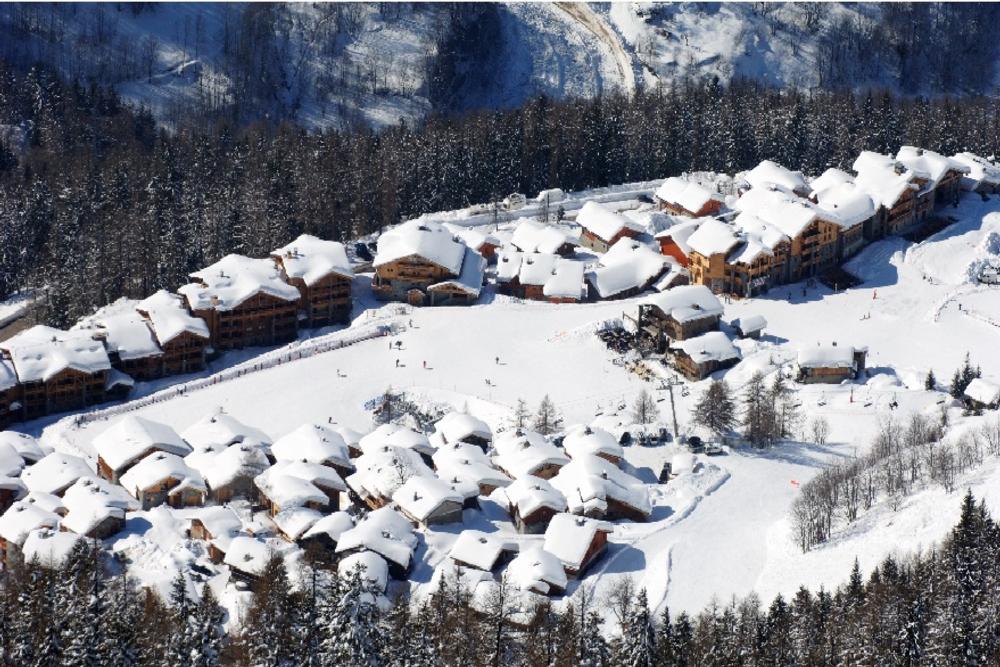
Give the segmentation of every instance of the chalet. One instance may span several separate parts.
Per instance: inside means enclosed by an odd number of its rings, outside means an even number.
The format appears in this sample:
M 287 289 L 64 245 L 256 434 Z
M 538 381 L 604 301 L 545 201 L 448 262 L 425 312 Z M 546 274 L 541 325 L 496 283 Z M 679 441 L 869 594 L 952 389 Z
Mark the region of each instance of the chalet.
M 901 234 L 911 230 L 918 221 L 915 214 L 918 186 L 915 177 L 901 163 L 890 157 L 869 151 L 863 151 L 853 164 L 856 185 L 871 197 L 877 208 L 877 213 L 863 233 L 869 241 L 879 239 L 888 234 Z
M 389 575 L 389 568 L 385 559 L 376 553 L 369 551 L 361 551 L 349 555 L 341 559 L 337 565 L 338 574 L 344 581 L 356 574 L 369 589 L 381 594 L 387 590 Z
M 362 452 L 380 451 L 386 446 L 411 450 L 419 456 L 426 466 L 430 466 L 435 449 L 427 436 L 421 433 L 397 424 L 390 423 L 381 425 L 373 431 L 360 439 L 359 446 Z
M 680 342 L 670 350 L 674 367 L 681 373 L 693 381 L 704 379 L 716 371 L 729 368 L 737 364 L 741 358 L 739 349 L 734 346 L 726 334 L 719 331 L 713 331 Z
M 137 462 L 151 453 L 161 451 L 183 457 L 191 452 L 191 447 L 169 426 L 142 417 L 129 415 L 120 419 L 94 439 L 92 445 L 97 455 L 97 471 L 100 476 L 114 483 L 118 483 L 121 475 Z
M 290 543 L 297 543 L 305 533 L 323 517 L 322 513 L 310 507 L 292 506 L 278 512 L 271 517 L 273 523 L 281 537 Z
M 704 285 L 689 285 L 676 287 L 661 293 L 649 296 L 639 302 L 637 317 L 634 321 L 639 332 L 654 341 L 657 351 L 666 349 L 666 339 L 683 340 L 697 336 L 707 332 L 717 330 L 724 310 L 717 297 Z
M 522 253 L 556 254 L 562 256 L 568 256 L 574 254 L 579 240 L 563 227 L 556 225 L 550 225 L 532 220 L 526 219 L 519 222 L 512 235 L 510 241 L 511 248 Z
M 487 262 L 491 264 L 495 262 L 497 253 L 502 245 L 501 241 L 492 234 L 476 229 L 446 223 L 443 225 L 460 239 L 468 248 L 482 256 Z
M 930 192 L 931 207 L 957 203 L 963 178 L 971 172 L 971 168 L 963 163 L 926 149 L 910 146 L 902 146 L 895 158 L 916 176 L 917 183 L 922 186 L 918 196 L 918 201 L 923 199 L 926 192 Z
M 358 521 L 357 525 L 341 533 L 335 552 L 345 556 L 363 551 L 371 551 L 385 559 L 389 567 L 390 574 L 397 579 L 405 579 L 412 566 L 412 560 L 418 541 L 411 522 L 389 507 L 385 507 L 370 512 Z
M 304 506 L 319 510 L 339 510 L 339 494 L 347 491 L 346 485 L 334 469 L 320 464 L 300 460 L 298 461 L 279 461 L 256 477 L 254 482 L 258 490 L 261 504 L 271 509 L 272 515 L 290 507 Z M 302 481 L 320 491 L 323 496 L 316 505 L 313 501 L 312 489 L 298 483 L 288 482 L 286 478 Z M 309 498 L 307 503 L 296 502 L 297 494 L 304 494 L 302 498 Z
M 135 304 L 135 309 L 148 323 L 162 352 L 160 359 L 161 364 L 160 373 L 165 376 L 190 373 L 204 370 L 206 363 L 206 348 L 210 342 L 211 335 L 205 320 L 192 316 L 187 309 L 186 301 L 183 297 L 160 290 L 149 297 Z
M 345 480 L 354 498 L 373 509 L 381 508 L 390 502 L 395 491 L 412 476 L 433 476 L 432 472 L 417 452 L 407 448 L 388 445 L 368 448 L 363 455 L 355 459 L 356 471 Z
M 544 479 L 552 478 L 569 460 L 560 448 L 546 440 L 541 434 L 531 431 L 517 429 L 500 435 L 494 442 L 495 455 L 494 461 L 498 467 L 515 480 L 525 476 L 532 476 Z
M 193 314 L 207 322 L 212 348 L 220 350 L 276 344 L 293 340 L 296 336 L 300 298 L 299 290 L 285 281 L 283 271 L 269 259 L 255 259 L 231 253 L 213 265 L 189 275 L 193 282 L 179 288 L 178 292 L 185 297 Z
M 25 462 L 13 447 L 9 444 L 0 440 L 0 478 L 7 477 L 18 478 L 21 474 L 25 466 Z
M 363 453 L 360 448 L 360 444 L 363 434 L 345 426 L 337 426 L 332 430 L 341 436 L 347 445 L 350 458 L 355 459 Z
M 735 227 L 720 220 L 710 219 L 704 221 L 687 239 L 688 254 L 687 252 L 688 267 L 692 284 L 707 286 L 713 293 L 734 292 L 732 279 L 729 273 L 729 254 L 741 246 L 742 240 Z
M 102 479 L 90 477 L 80 479 L 65 492 L 64 499 L 68 512 L 61 522 L 62 528 L 92 539 L 104 539 L 125 529 L 125 512 L 139 510 L 139 503 L 126 492 L 122 487 Z
M 766 319 L 761 315 L 750 315 L 735 319 L 730 323 L 737 333 L 740 338 L 759 339 L 767 325 Z
M 258 582 L 265 571 L 274 553 L 266 543 L 258 538 L 245 535 L 238 535 L 230 540 L 222 562 L 228 566 L 233 577 L 248 584 L 252 585 Z
M 553 487 L 562 493 L 566 499 L 569 513 L 599 519 L 629 519 L 635 521 L 647 521 L 652 510 L 645 485 L 604 458 L 591 455 L 582 455 L 575 458 L 560 470 L 558 474 L 550 480 Z
M 573 459 L 588 456 L 598 456 L 617 466 L 624 456 L 624 450 L 617 440 L 611 433 L 599 428 L 582 425 L 568 428 L 561 444 L 568 455 Z
M 655 194 L 655 199 L 660 209 L 675 215 L 680 215 L 693 218 L 717 215 L 722 206 L 722 199 L 710 190 L 702 185 L 676 177 L 666 179 L 657 190 Z
M 606 548 L 608 537 L 613 530 L 612 525 L 605 522 L 571 514 L 558 514 L 552 518 L 545 533 L 543 549 L 557 557 L 563 565 L 567 578 L 577 579 L 600 557 Z
M 21 412 L 20 393 L 20 388 L 17 382 L 17 376 L 13 364 L 10 360 L 0 357 L 0 431 L 4 430 L 18 418 Z
M 506 294 L 529 300 L 543 300 L 555 303 L 578 302 L 583 298 L 584 284 L 584 263 L 566 259 L 552 254 L 530 253 L 519 253 L 503 251 L 498 261 L 497 278 L 500 292 Z
M 627 237 L 634 238 L 642 232 L 637 225 L 626 217 L 609 209 L 600 203 L 593 201 L 587 201 L 577 214 L 576 222 L 582 227 L 581 240 L 582 245 L 598 252 L 605 252 L 622 238 Z
M 225 448 L 232 444 L 248 441 L 263 447 L 266 452 L 270 452 L 271 438 L 263 431 L 243 423 L 230 415 L 220 410 L 202 418 L 190 426 L 181 434 L 184 440 L 190 444 L 195 451 L 205 447 L 212 447 Z
M 343 511 L 336 511 L 319 519 L 303 534 L 299 540 L 300 545 L 307 550 L 312 550 L 316 553 L 331 554 L 335 551 L 341 535 L 355 526 L 354 520 L 351 515 Z
M 154 452 L 137 463 L 121 477 L 120 484 L 141 503 L 143 511 L 164 504 L 177 508 L 199 506 L 204 503 L 207 489 L 201 475 L 185 463 L 184 459 L 176 455 L 163 452 Z
M 743 189 L 772 190 L 777 190 L 800 197 L 805 197 L 810 193 L 810 188 L 801 172 L 790 170 L 771 160 L 764 160 L 756 167 L 743 175 Z
M 994 410 L 1000 408 L 1000 385 L 980 378 L 974 378 L 965 389 L 963 396 L 963 401 L 970 410 L 981 410 L 985 409 Z
M 561 595 L 565 590 L 568 582 L 566 572 L 562 563 L 558 557 L 538 546 L 522 549 L 516 557 L 510 563 L 505 571 L 508 580 L 511 585 L 522 591 L 545 595 Z
M 290 243 L 272 252 L 271 257 L 283 271 L 289 283 L 296 287 L 300 294 L 300 319 L 309 327 L 349 323 L 352 306 L 351 291 L 354 275 L 343 244 L 333 241 L 327 241 L 308 234 L 303 234 Z
M 510 484 L 512 479 L 495 467 L 485 452 L 475 445 L 459 441 L 449 444 L 442 444 L 433 455 L 433 464 L 438 476 L 454 484 L 470 483 L 476 486 L 476 495 L 488 496 L 495 490 Z
M 197 509 L 191 517 L 188 535 L 190 539 L 199 540 L 208 543 L 209 556 L 213 563 L 222 563 L 232 539 L 237 536 L 242 528 L 242 522 L 233 509 L 227 506 L 211 506 Z
M 57 514 L 48 511 L 32 503 L 24 501 L 16 501 L 0 518 L 0 563 L 5 571 L 16 557 L 20 557 L 21 549 L 32 530 L 43 528 L 55 529 L 59 526 L 61 519 Z
M 277 461 L 285 461 L 302 460 L 331 467 L 343 478 L 354 472 L 355 466 L 351 460 L 349 447 L 340 433 L 322 424 L 305 424 L 275 441 L 270 450 Z
M 580 262 L 559 258 L 555 262 L 552 268 L 551 274 L 544 282 L 541 289 L 543 299 L 551 303 L 573 303 L 581 301 L 584 296 L 585 285 L 584 280 L 584 264 Z M 524 269 L 522 265 L 521 281 L 525 279 Z M 532 275 L 537 275 L 537 266 Z M 530 286 L 530 282 L 525 284 Z
M 392 497 L 393 502 L 400 513 L 418 526 L 425 527 L 436 524 L 457 523 L 462 522 L 463 499 L 447 482 L 435 476 L 412 476 L 395 491 Z
M 427 296 L 429 300 L 429 305 L 435 306 L 454 305 L 469 305 L 475 303 L 479 298 L 484 281 L 485 270 L 487 262 L 485 258 L 471 248 L 466 248 L 464 257 L 459 275 L 427 286 Z
M 73 552 L 85 538 L 73 532 L 64 531 L 43 527 L 30 531 L 20 548 L 20 557 L 24 563 L 36 562 L 43 567 L 55 570 L 61 568 L 66 564 Z
M 81 408 L 105 401 L 107 381 L 112 366 L 102 343 L 93 339 L 86 331 L 63 331 L 42 325 L 36 325 L 0 343 L 0 353 L 14 368 L 18 381 L 17 401 L 20 405 L 20 418 L 26 420 L 53 413 Z
M 801 383 L 827 383 L 838 384 L 848 379 L 856 379 L 864 374 L 867 348 L 856 348 L 848 346 L 839 346 L 835 344 L 830 346 L 819 346 L 802 350 L 798 353 L 797 362 L 798 370 L 796 380 Z
M 449 552 L 449 556 L 452 561 L 463 567 L 471 568 L 485 572 L 492 572 L 505 563 L 510 561 L 518 551 L 518 543 L 501 539 L 494 534 L 475 530 L 463 530 Z
M 690 248 L 687 243 L 691 235 L 698 230 L 705 220 L 714 220 L 714 218 L 702 218 L 704 219 L 687 220 L 676 223 L 655 235 L 655 239 L 659 245 L 661 254 L 675 259 L 683 267 L 687 267 L 689 263 Z
M 271 466 L 263 444 L 249 438 L 225 447 L 207 445 L 198 447 L 185 458 L 185 463 L 201 475 L 207 487 L 207 498 L 217 503 L 226 503 L 236 498 L 253 499 L 257 495 L 254 479 Z
M 952 156 L 951 160 L 968 168 L 969 172 L 961 178 L 960 185 L 962 190 L 978 193 L 984 195 L 1000 193 L 1000 166 L 983 157 L 967 152 L 963 152 Z
M 525 475 L 504 488 L 496 497 L 498 501 L 503 500 L 505 507 L 519 533 L 539 534 L 544 532 L 553 516 L 567 510 L 567 502 L 563 495 L 547 480 L 530 475 Z
M 427 291 L 430 286 L 459 278 L 466 258 L 466 246 L 455 238 L 449 230 L 438 224 L 413 220 L 404 223 L 384 234 L 378 239 L 378 249 L 373 264 L 375 271 L 372 287 L 376 298 L 383 300 L 403 301 L 418 306 L 427 303 Z
M 483 421 L 463 411 L 449 412 L 435 424 L 435 431 L 430 440 L 431 444 L 438 448 L 446 444 L 467 443 L 476 446 L 484 453 L 488 451 L 493 440 L 491 428 Z
M 136 301 L 123 298 L 98 310 L 94 314 L 80 320 L 71 330 L 81 332 L 104 344 L 111 366 L 137 380 L 147 380 L 159 378 L 163 375 L 163 352 L 146 320 L 135 309 Z
M 0 444 L 12 448 L 21 459 L 27 464 L 35 463 L 42 459 L 46 454 L 41 447 L 36 439 L 29 435 L 12 431 L 0 431 Z
M 49 494 L 58 497 L 62 497 L 66 490 L 81 478 L 91 477 L 93 473 L 85 461 L 81 458 L 71 455 L 54 452 L 44 457 L 36 463 L 24 469 L 21 475 L 21 479 L 28 491 Z
M 496 270 L 496 274 L 497 291 L 501 294 L 512 296 L 518 296 L 520 292 L 519 277 L 523 253 L 515 250 L 504 249 L 498 254 Z
M 829 186 L 814 190 L 812 200 L 834 217 L 841 227 L 838 237 L 837 260 L 843 261 L 853 256 L 863 248 L 867 241 L 864 230 L 872 226 L 877 213 L 876 204 L 869 194 L 855 184 L 852 180 Z
M 591 298 L 603 300 L 631 297 L 648 289 L 661 277 L 668 265 L 667 258 L 663 255 L 645 245 L 624 237 L 611 247 L 600 259 L 600 266 L 586 273 L 586 278 L 589 285 Z
M 655 291 L 660 292 L 666 291 L 675 287 L 690 284 L 690 274 L 687 268 L 681 266 L 677 260 L 669 256 L 665 256 L 666 263 L 664 272 L 653 282 L 652 287 Z

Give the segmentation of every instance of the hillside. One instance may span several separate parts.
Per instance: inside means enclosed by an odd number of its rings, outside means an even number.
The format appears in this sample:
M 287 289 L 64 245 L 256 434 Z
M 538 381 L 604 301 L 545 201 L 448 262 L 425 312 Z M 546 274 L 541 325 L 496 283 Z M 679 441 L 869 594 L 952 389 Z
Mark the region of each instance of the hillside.
M 0 56 L 24 67 L 41 62 L 80 82 L 114 85 L 125 99 L 148 106 L 162 123 L 174 126 L 221 115 L 243 122 L 287 119 L 312 129 L 359 123 L 377 128 L 417 119 L 429 113 L 516 106 L 532 96 L 573 97 L 669 85 L 685 78 L 749 79 L 803 90 L 882 87 L 901 93 L 926 95 L 990 93 L 996 84 L 996 5 L 923 5 L 644 3 L 434 4 L 409 3 L 248 5 L 211 3 L 59 5 L 0 5 Z

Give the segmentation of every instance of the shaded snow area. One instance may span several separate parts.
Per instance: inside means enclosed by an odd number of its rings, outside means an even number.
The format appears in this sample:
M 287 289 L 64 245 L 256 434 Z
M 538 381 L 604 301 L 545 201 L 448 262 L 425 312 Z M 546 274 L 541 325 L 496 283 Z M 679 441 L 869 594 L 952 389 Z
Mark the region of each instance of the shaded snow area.
M 864 281 L 859 287 L 838 293 L 801 283 L 775 288 L 765 297 L 723 302 L 722 331 L 733 338 L 732 321 L 767 320 L 760 340 L 736 339 L 740 363 L 715 375 L 739 393 L 755 371 L 792 374 L 797 360 L 817 357 L 816 350 L 867 347 L 869 376 L 839 385 L 790 385 L 804 418 L 799 438 L 807 439 L 805 424 L 822 416 L 831 425 L 827 444 L 792 441 L 762 452 L 735 447 L 718 456 L 692 453 L 673 441 L 653 447 L 615 444 L 624 432 L 669 430 L 672 412 L 662 379 L 674 378 L 679 431 L 692 434 L 691 411 L 709 381 L 689 382 L 650 358 L 635 373 L 595 335 L 602 327 L 634 314 L 644 295 L 617 301 L 575 304 L 527 302 L 496 294 L 491 283 L 473 307 L 415 308 L 373 301 L 366 273 L 355 278 L 355 321 L 346 329 L 275 350 L 246 352 L 230 361 L 240 370 L 283 355 L 329 336 L 350 338 L 352 343 L 210 383 L 198 380 L 173 387 L 139 383 L 135 415 L 168 425 L 193 445 L 199 462 L 226 460 L 226 448 L 269 448 L 289 460 L 306 424 L 318 459 L 342 460 L 345 446 L 365 452 L 346 484 L 377 480 L 368 491 L 392 493 L 414 524 L 387 510 L 354 526 L 346 513 L 318 523 L 319 513 L 308 507 L 271 518 L 237 502 L 228 521 L 253 539 L 222 533 L 221 544 L 236 538 L 248 551 L 276 550 L 294 567 L 302 551 L 279 535 L 304 532 L 308 523 L 335 539 L 341 534 L 390 560 L 412 563 L 408 584 L 419 597 L 458 559 L 485 563 L 517 549 L 522 555 L 511 565 L 524 588 L 577 595 L 582 581 L 606 592 L 628 576 L 647 588 L 652 603 L 695 612 L 712 599 L 756 591 L 764 597 L 842 581 L 856 555 L 867 570 L 889 553 L 907 553 L 942 538 L 957 516 L 960 497 L 967 487 L 1000 512 L 1000 463 L 993 458 L 958 480 L 951 494 L 931 485 L 904 499 L 897 511 L 882 503 L 805 555 L 792 540 L 788 511 L 800 488 L 826 466 L 866 452 L 881 420 L 917 412 L 935 417 L 948 409 L 950 438 L 996 420 L 995 413 L 968 417 L 940 391 L 924 390 L 927 371 L 946 381 L 968 353 L 989 383 L 1000 384 L 1000 291 L 972 281 L 975 266 L 997 259 L 1000 199 L 965 196 L 958 207 L 941 211 L 956 222 L 917 245 L 895 237 L 870 244 L 845 267 Z M 107 546 L 128 560 L 136 578 L 163 591 L 178 567 L 210 582 L 233 612 L 247 594 L 231 581 L 228 566 L 210 563 L 205 542 L 187 538 L 188 519 L 200 510 L 129 511 L 125 531 L 107 540 Z M 517 477 L 513 503 L 527 512 L 539 506 L 606 511 L 622 501 L 647 522 L 620 518 L 566 526 L 574 533 L 593 535 L 609 529 L 608 548 L 574 581 L 554 573 L 553 553 L 540 552 L 545 535 L 517 532 L 508 511 L 511 502 L 501 487 Z M 100 435 L 113 426 L 129 404 L 107 413 L 28 423 L 24 430 L 40 436 L 43 448 L 95 462 Z M 644 224 L 648 235 L 671 221 L 640 202 L 660 181 L 559 196 L 567 239 L 578 232 L 572 220 L 585 200 L 595 200 Z M 461 412 L 428 437 L 391 428 L 374 431 L 371 408 L 388 387 L 429 413 Z M 425 222 L 446 222 L 509 241 L 521 219 L 538 216 L 542 206 L 532 201 L 499 220 L 477 209 L 427 215 Z M 564 449 L 533 434 L 515 434 L 511 420 L 519 398 L 533 409 L 549 395 L 570 434 Z M 645 429 L 634 424 L 631 408 L 641 390 L 651 392 L 659 416 Z M 450 442 L 457 432 L 482 437 L 490 431 L 498 456 Z M 573 461 L 548 482 L 523 480 L 527 466 L 561 464 Z M 303 464 L 295 479 L 339 490 L 340 478 L 328 480 Z M 216 438 L 195 437 L 207 424 L 226 426 Z M 404 470 L 378 464 L 392 457 L 414 461 Z M 432 450 L 441 481 L 419 459 Z M 601 258 L 579 250 L 574 260 L 596 264 Z M 479 508 L 461 506 L 480 489 Z M 619 466 L 588 456 L 621 457 Z M 357 336 L 376 327 L 391 335 Z M 373 561 L 372 577 L 384 578 L 382 567 Z M 579 496 L 563 505 L 559 497 L 568 491 Z M 661 475 L 667 461 L 673 465 L 673 477 Z

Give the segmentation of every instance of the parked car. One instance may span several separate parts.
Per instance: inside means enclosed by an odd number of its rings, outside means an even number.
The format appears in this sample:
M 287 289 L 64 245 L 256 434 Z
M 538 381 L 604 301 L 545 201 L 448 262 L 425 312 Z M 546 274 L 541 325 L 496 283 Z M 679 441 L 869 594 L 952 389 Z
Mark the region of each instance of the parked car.
M 690 450 L 694 453 L 700 453 L 704 451 L 705 447 L 703 442 L 701 438 L 697 436 L 690 436 L 687 440 L 687 445 Z
M 710 443 L 705 446 L 705 454 L 708 456 L 719 456 L 724 454 L 725 452 L 721 445 L 714 443 Z

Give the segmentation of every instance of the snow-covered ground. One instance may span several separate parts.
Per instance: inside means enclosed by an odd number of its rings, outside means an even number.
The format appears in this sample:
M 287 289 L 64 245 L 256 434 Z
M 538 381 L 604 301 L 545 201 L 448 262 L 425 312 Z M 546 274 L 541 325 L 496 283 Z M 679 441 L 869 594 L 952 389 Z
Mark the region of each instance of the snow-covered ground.
M 938 414 L 945 394 L 923 390 L 927 369 L 946 381 L 968 351 L 987 379 L 1000 380 L 1000 290 L 971 283 L 970 269 L 996 253 L 995 235 L 1000 228 L 1000 200 L 965 197 L 959 208 L 943 211 L 958 222 L 918 245 L 892 238 L 870 245 L 847 267 L 866 281 L 860 287 L 840 293 L 800 284 L 779 288 L 766 297 L 727 303 L 724 321 L 759 313 L 768 319 L 766 334 L 760 341 L 738 341 L 744 361 L 722 374 L 737 392 L 757 369 L 770 373 L 790 365 L 798 348 L 830 343 L 869 346 L 870 379 L 843 385 L 794 386 L 805 422 L 822 415 L 831 425 L 829 444 L 788 443 L 764 452 L 737 449 L 721 457 L 701 457 L 696 470 L 660 486 L 655 480 L 676 446 L 626 448 L 626 461 L 637 476 L 648 484 L 654 511 L 648 524 L 618 523 L 607 553 L 583 579 L 605 590 L 627 575 L 648 589 L 652 602 L 695 611 L 712 599 L 756 590 L 763 596 L 842 580 L 856 555 L 866 569 L 890 552 L 912 550 L 941 538 L 957 514 L 960 495 L 967 486 L 1000 511 L 1000 464 L 993 459 L 961 481 L 953 494 L 931 487 L 908 498 L 897 513 L 880 506 L 812 552 L 803 555 L 791 540 L 787 512 L 800 487 L 828 463 L 864 452 L 881 419 L 898 403 L 897 416 L 915 411 Z M 671 418 L 666 392 L 619 365 L 593 332 L 603 323 L 635 309 L 636 299 L 575 305 L 522 302 L 486 291 L 478 306 L 412 309 L 375 303 L 362 275 L 356 284 L 357 319 L 343 337 L 377 323 L 393 324 L 397 333 L 295 360 L 183 393 L 167 388 L 160 401 L 140 408 L 137 414 L 168 423 L 180 431 L 218 407 L 277 439 L 306 422 L 332 422 L 365 432 L 373 427 L 364 403 L 391 387 L 418 401 L 467 409 L 497 429 L 508 427 L 511 411 L 520 397 L 533 407 L 548 394 L 568 423 L 596 423 L 617 433 L 631 427 L 630 408 L 640 389 L 654 392 L 663 424 Z M 135 515 L 113 548 L 130 557 L 139 578 L 162 588 L 175 567 L 205 559 L 200 546 L 187 542 L 166 509 Z M 113 422 L 100 419 L 77 425 L 69 418 L 26 425 L 50 447 L 94 458 L 93 439 Z M 417 592 L 429 585 L 435 567 L 443 564 L 459 528 L 447 526 L 425 531 L 412 579 Z M 502 509 L 486 499 L 480 511 L 467 510 L 465 527 L 500 533 L 525 545 L 542 537 L 515 535 Z M 588 194 L 633 209 L 656 183 L 616 187 Z M 681 431 L 689 429 L 691 409 L 707 380 L 675 391 Z M 488 225 L 481 215 L 451 211 L 434 217 L 465 226 Z M 993 417 L 964 417 L 952 407 L 952 428 L 968 428 Z M 586 196 L 571 195 L 563 204 L 572 212 Z M 223 591 L 229 604 L 240 596 L 230 587 Z M 531 204 L 517 215 L 537 215 Z M 295 347 L 267 353 L 279 357 Z M 212 580 L 225 589 L 225 577 Z

